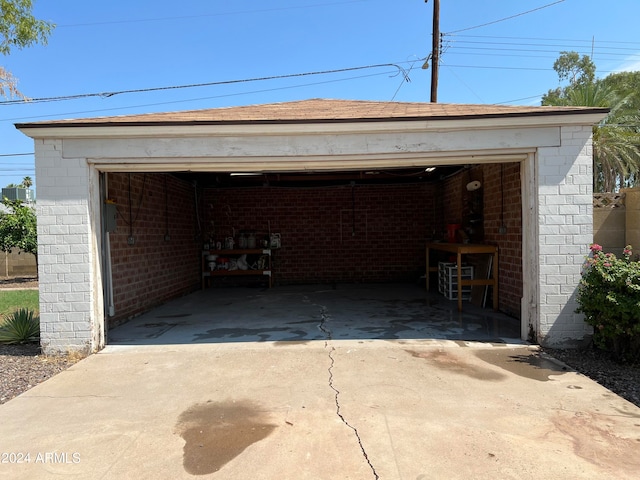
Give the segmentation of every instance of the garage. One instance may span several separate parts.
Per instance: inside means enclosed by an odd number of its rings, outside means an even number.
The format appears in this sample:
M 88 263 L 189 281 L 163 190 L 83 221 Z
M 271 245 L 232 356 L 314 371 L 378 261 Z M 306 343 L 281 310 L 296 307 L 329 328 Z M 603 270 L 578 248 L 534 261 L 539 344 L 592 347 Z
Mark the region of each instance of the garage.
M 98 350 L 107 342 L 109 329 L 152 308 L 203 288 L 213 294 L 222 288 L 268 286 L 272 289 L 302 285 L 397 285 L 424 282 L 426 245 L 442 242 L 497 246 L 497 305 L 490 299 L 482 303 L 520 321 L 520 336 L 548 344 L 568 344 L 582 340 L 589 332 L 575 309 L 575 290 L 580 277 L 580 268 L 592 239 L 591 126 L 606 115 L 606 109 L 571 107 L 518 107 L 379 102 L 316 99 L 288 103 L 141 115 L 37 122 L 16 126 L 35 140 L 42 340 L 45 350 Z M 466 265 L 483 273 L 483 257 L 471 255 Z M 451 260 L 450 254 L 434 251 L 430 265 Z M 440 272 L 432 272 L 431 290 L 437 290 Z

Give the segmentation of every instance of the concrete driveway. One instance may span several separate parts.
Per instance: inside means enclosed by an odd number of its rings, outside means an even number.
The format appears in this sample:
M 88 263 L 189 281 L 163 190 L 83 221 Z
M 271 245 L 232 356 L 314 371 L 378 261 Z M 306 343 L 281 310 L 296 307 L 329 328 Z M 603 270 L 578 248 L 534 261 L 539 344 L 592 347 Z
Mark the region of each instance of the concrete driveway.
M 591 479 L 635 479 L 640 468 L 640 409 L 584 377 L 538 355 L 535 347 L 519 344 L 423 338 L 334 338 L 329 311 L 325 310 L 324 339 L 264 341 L 218 341 L 187 343 L 156 342 L 152 345 L 111 345 L 0 407 L 0 478 L 165 479 L 194 478 L 237 479 Z

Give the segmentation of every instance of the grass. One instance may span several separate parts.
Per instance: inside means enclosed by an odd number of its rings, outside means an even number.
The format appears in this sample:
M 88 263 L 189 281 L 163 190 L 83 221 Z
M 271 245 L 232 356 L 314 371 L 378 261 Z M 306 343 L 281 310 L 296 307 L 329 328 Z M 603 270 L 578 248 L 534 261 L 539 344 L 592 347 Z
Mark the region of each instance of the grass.
M 39 292 L 36 290 L 13 290 L 11 291 L 0 291 L 0 315 L 2 318 L 7 315 L 12 313 L 21 308 L 26 308 L 33 311 L 37 316 L 39 313 Z

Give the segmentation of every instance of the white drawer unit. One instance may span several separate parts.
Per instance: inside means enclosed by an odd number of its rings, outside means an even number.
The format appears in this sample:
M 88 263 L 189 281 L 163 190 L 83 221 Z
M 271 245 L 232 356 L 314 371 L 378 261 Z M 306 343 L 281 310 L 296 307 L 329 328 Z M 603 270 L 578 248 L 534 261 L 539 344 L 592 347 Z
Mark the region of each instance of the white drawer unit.
M 454 300 L 458 299 L 458 286 L 457 267 L 456 263 L 439 262 L 438 267 L 438 291 L 450 300 Z M 461 280 L 473 280 L 473 266 L 462 265 L 461 270 Z M 471 285 L 464 285 L 462 288 L 462 300 L 469 300 L 471 296 Z

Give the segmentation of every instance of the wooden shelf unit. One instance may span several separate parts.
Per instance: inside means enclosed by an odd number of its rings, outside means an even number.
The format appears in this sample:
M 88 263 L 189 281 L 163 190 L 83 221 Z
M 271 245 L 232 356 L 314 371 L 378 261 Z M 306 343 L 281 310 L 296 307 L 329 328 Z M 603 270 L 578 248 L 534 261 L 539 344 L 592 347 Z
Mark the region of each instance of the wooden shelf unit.
M 201 269 L 202 273 L 202 290 L 206 287 L 207 280 L 216 277 L 239 276 L 267 276 L 269 289 L 272 285 L 272 274 L 271 263 L 272 253 L 271 249 L 223 249 L 219 250 L 203 250 L 201 255 L 202 263 Z M 209 270 L 207 258 L 208 255 L 218 255 L 218 257 L 232 257 L 237 258 L 245 254 L 250 255 L 267 256 L 267 267 L 263 269 L 233 270 Z

